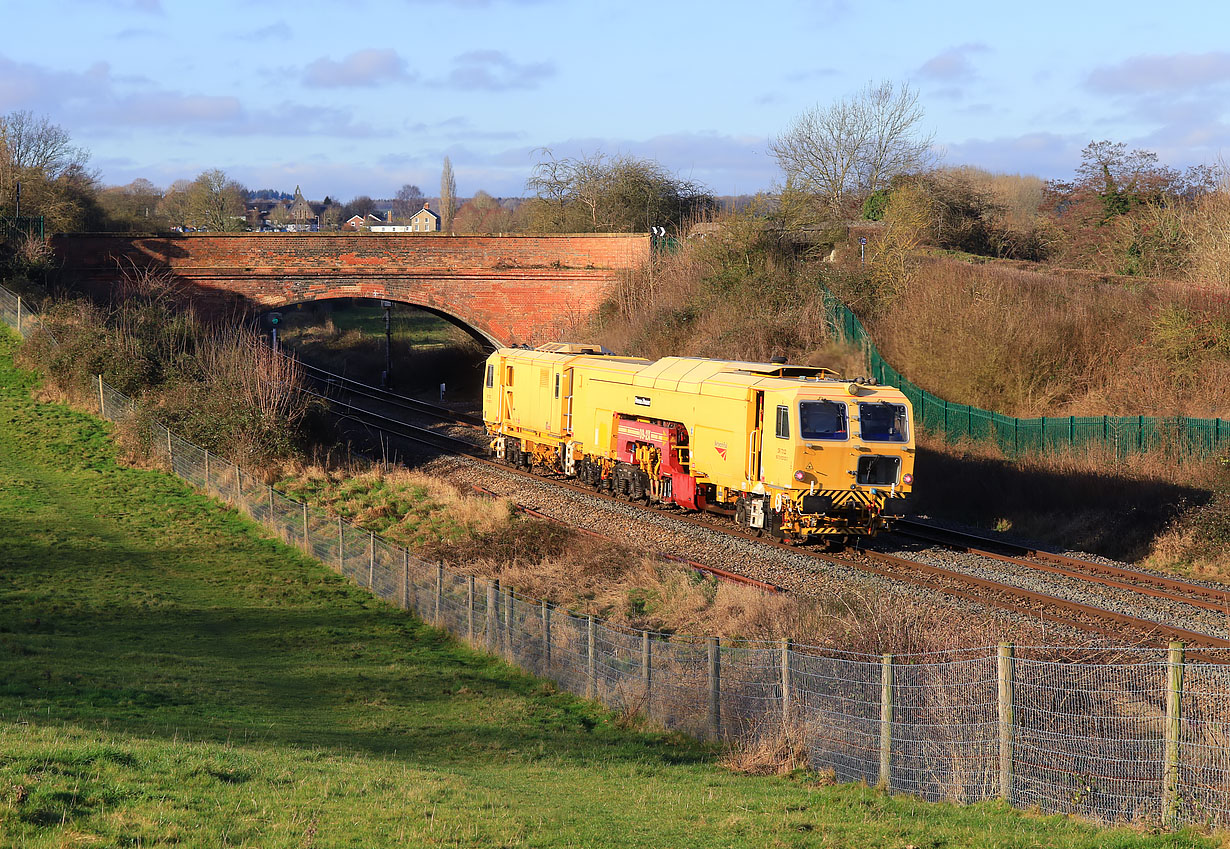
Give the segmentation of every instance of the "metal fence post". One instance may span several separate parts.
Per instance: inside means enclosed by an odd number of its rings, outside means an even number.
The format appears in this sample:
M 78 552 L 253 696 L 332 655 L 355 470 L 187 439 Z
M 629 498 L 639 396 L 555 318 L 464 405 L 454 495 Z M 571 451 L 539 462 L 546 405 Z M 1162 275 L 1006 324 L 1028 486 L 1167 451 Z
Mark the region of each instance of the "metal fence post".
M 552 660 L 551 608 L 549 601 L 543 600 L 541 603 L 541 610 L 543 633 L 544 673 L 549 676 Z
M 781 684 L 782 720 L 784 725 L 788 725 L 791 718 L 791 683 L 792 679 L 791 666 L 792 641 L 788 638 L 782 638 L 781 643 L 780 672 Z
M 1010 643 L 1001 643 L 998 647 L 998 705 L 999 727 L 999 768 L 1000 798 L 1011 805 L 1012 795 L 1014 744 L 1014 682 L 1015 674 L 1014 645 Z
M 586 616 L 587 628 L 586 699 L 595 700 L 597 691 L 596 668 L 596 624 L 592 615 Z
M 891 733 L 893 718 L 893 656 L 887 653 L 882 655 L 881 668 L 881 724 L 880 747 L 880 764 L 877 788 L 886 790 L 890 787 L 891 753 Z
M 474 613 L 475 591 L 475 578 L 472 574 L 467 577 L 467 593 L 466 608 L 467 630 L 467 640 L 472 644 L 474 639 Z
M 493 580 L 488 582 L 486 597 L 487 601 L 485 615 L 486 623 L 485 646 L 488 652 L 494 652 L 495 646 L 495 637 L 497 613 L 497 606 L 498 580 Z
M 374 568 L 375 564 L 374 551 L 374 532 L 369 532 L 369 557 L 368 586 L 369 590 L 374 589 Z
M 1184 644 L 1180 642 L 1170 642 L 1167 659 L 1166 708 L 1164 737 L 1163 792 L 1163 823 L 1168 828 L 1176 828 L 1179 812 L 1179 769 L 1181 718 L 1181 698 L 1183 685 L 1185 654 Z
M 707 637 L 707 658 L 709 686 L 708 701 L 708 728 L 710 736 L 716 739 L 721 733 L 720 694 L 721 687 L 720 680 L 720 641 L 718 637 Z

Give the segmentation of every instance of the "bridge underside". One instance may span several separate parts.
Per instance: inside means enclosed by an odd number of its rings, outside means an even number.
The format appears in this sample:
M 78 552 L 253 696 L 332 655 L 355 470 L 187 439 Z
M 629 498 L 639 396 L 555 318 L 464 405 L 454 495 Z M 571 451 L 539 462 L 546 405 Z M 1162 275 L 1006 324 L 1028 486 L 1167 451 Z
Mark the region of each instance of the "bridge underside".
M 66 278 L 100 287 L 114 286 L 121 276 L 150 271 L 166 281 L 182 298 L 220 311 L 265 311 L 304 302 L 340 298 L 386 299 L 420 307 L 447 318 L 490 345 L 530 344 L 579 338 L 621 272 L 645 264 L 650 255 L 648 235 L 512 236 L 460 236 L 271 234 L 138 236 L 80 234 L 56 237 L 53 244 Z

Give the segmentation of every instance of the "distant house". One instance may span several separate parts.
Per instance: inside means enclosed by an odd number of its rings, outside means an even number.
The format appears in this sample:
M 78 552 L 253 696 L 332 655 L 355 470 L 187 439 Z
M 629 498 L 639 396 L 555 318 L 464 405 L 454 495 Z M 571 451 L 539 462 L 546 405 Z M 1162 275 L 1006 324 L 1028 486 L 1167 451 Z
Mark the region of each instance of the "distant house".
M 425 202 L 423 208 L 410 217 L 410 228 L 412 232 L 439 232 L 441 217 L 429 208 L 429 203 Z
M 366 217 L 357 214 L 343 222 L 342 228 L 348 230 L 359 230 L 364 228 L 367 223 Z

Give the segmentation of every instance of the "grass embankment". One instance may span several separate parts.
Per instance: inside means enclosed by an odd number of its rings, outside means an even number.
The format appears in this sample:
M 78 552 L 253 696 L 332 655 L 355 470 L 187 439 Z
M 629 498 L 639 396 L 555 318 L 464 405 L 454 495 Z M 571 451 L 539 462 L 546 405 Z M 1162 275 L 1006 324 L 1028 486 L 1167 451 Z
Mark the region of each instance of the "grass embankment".
M 286 847 L 430 845 L 477 846 L 1213 846 L 1196 834 L 1149 835 L 1012 812 L 995 803 L 963 808 L 890 797 L 860 786 L 816 787 L 812 775 L 749 779 L 717 768 L 706 749 L 682 739 L 620 728 L 615 718 L 455 643 L 261 534 L 258 528 L 164 474 L 119 467 L 103 427 L 90 417 L 28 399 L 33 378 L 11 366 L 12 340 L 0 337 L 0 759 L 0 845 L 28 847 L 154 845 Z

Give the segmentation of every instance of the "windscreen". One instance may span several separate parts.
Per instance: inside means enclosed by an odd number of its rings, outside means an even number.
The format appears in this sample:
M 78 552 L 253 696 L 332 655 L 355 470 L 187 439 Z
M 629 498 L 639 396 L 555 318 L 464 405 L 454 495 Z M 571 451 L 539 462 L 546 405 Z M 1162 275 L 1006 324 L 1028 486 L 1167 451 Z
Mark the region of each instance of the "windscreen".
M 859 409 L 861 438 L 865 441 L 890 442 L 908 442 L 908 420 L 905 405 L 884 402 L 876 403 L 859 403 Z
M 846 406 L 840 403 L 816 400 L 817 401 L 801 401 L 799 405 L 800 421 L 800 437 L 804 440 L 847 440 L 848 432 Z

